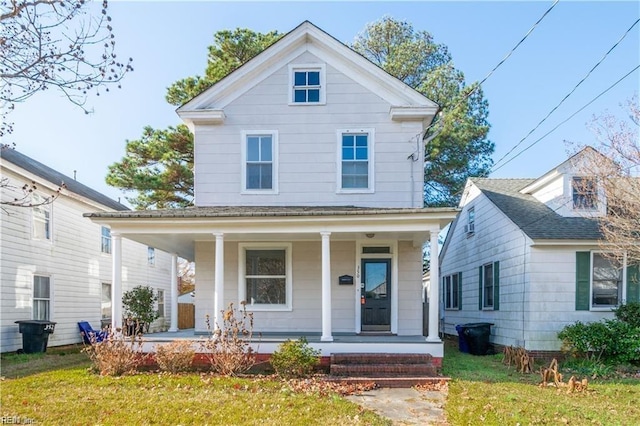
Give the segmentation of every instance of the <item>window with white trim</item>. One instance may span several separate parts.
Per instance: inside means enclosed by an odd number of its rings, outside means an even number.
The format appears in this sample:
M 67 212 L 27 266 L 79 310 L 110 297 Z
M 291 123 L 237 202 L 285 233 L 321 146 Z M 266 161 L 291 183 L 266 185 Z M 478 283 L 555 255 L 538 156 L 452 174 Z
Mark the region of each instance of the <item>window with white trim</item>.
M 34 239 L 51 240 L 51 204 L 42 204 L 47 201 L 42 197 L 34 193 L 33 199 L 32 216 L 32 227 L 33 225 L 32 233 Z
M 255 132 L 243 132 L 243 141 L 242 158 L 243 164 L 242 187 L 243 193 L 272 193 L 277 192 L 277 132 L 273 131 L 257 131 Z
M 153 247 L 148 247 L 148 265 L 151 266 L 155 266 L 155 259 L 156 261 L 155 252 L 155 248 Z
M 102 283 L 101 304 L 101 319 L 105 320 L 107 319 L 111 319 L 112 304 L 111 287 L 111 283 Z
M 51 292 L 50 277 L 44 276 L 34 275 L 33 280 L 33 294 L 32 319 L 37 320 L 50 320 L 51 302 Z
M 574 210 L 598 210 L 597 197 L 597 183 L 595 177 L 572 177 L 572 188 L 573 206 Z
M 445 309 L 454 310 L 459 310 L 460 308 L 459 304 L 461 287 L 461 273 L 457 273 L 442 277 L 443 285 L 443 297 L 444 305 Z
M 325 103 L 325 68 L 324 64 L 297 64 L 289 66 L 290 80 L 290 105 L 316 105 Z
M 111 235 L 110 228 L 103 226 L 101 228 L 101 252 L 104 253 L 110 254 L 111 252 Z
M 373 131 L 369 130 L 351 131 L 347 130 L 339 132 L 339 177 L 338 175 L 340 192 L 368 192 L 372 191 L 373 156 L 372 147 Z
M 157 293 L 157 312 L 159 317 L 161 318 L 165 316 L 165 294 L 164 290 L 158 288 Z
M 468 216 L 468 221 L 465 229 L 468 236 L 469 235 L 473 235 L 475 232 L 475 209 L 476 208 L 473 207 L 469 208 L 467 216 Z
M 609 308 L 618 306 L 622 299 L 622 293 L 623 269 L 615 259 L 607 257 L 602 253 L 592 252 L 591 273 L 591 306 L 594 308 Z
M 276 310 L 287 310 L 291 308 L 292 284 L 291 245 L 287 245 L 239 244 L 240 262 L 239 268 L 240 276 L 240 290 L 241 300 L 246 301 L 248 307 L 255 309 Z

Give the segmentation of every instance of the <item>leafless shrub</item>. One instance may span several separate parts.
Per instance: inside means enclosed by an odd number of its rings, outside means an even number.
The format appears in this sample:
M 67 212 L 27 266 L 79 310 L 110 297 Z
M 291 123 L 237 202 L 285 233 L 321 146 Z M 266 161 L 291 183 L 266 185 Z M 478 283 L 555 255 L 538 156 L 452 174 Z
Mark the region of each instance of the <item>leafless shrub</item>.
M 115 332 L 110 334 L 100 342 L 96 341 L 96 336 L 91 336 L 91 343 L 85 346 L 83 350 L 89 357 L 92 363 L 92 370 L 102 375 L 119 376 L 133 373 L 144 359 L 142 349 L 142 338 L 135 336 L 126 337 L 120 332 Z
M 158 365 L 161 370 L 173 373 L 188 371 L 191 367 L 195 352 L 190 341 L 186 340 L 176 340 L 170 343 L 159 345 L 156 348 L 155 358 Z
M 209 338 L 202 344 L 202 348 L 210 364 L 213 371 L 226 376 L 233 376 L 248 371 L 255 363 L 255 356 L 249 342 L 253 335 L 253 313 L 246 313 L 246 306 L 243 301 L 241 310 L 236 310 L 231 302 L 226 310 L 221 311 L 223 321 L 222 325 L 216 324 L 215 330 L 211 331 L 210 319 L 208 315 L 206 321 L 210 334 Z

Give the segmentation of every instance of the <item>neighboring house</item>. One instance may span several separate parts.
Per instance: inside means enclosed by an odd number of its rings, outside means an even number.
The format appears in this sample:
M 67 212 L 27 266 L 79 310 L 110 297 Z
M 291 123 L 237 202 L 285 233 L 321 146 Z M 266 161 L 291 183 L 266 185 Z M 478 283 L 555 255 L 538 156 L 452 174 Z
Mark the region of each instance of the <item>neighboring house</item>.
M 206 315 L 217 321 L 226 305 L 243 301 L 254 315 L 254 329 L 264 334 L 316 336 L 314 344 L 326 354 L 349 351 L 429 353 L 440 359 L 443 353 L 437 327 L 437 303 L 434 310 L 435 320 L 425 340 L 422 329 L 422 247 L 427 242 L 437 254 L 437 234 L 456 216 L 456 208 L 423 208 L 423 134 L 437 112 L 437 105 L 309 22 L 304 22 L 256 57 L 176 111 L 195 134 L 195 207 L 178 210 L 91 213 L 93 222 L 109 225 L 123 237 L 159 247 L 196 262 L 198 281 L 196 295 L 196 333 L 206 333 Z M 364 336 L 370 332 L 389 337 L 383 344 L 359 345 L 343 336 Z M 262 341 L 260 351 L 272 350 Z
M 51 195 L 63 183 L 67 186 L 53 203 L 35 207 L 18 207 L 3 205 L 0 212 L 1 230 L 1 297 L 0 350 L 4 353 L 22 348 L 22 339 L 15 320 L 43 319 L 56 322 L 55 331 L 49 338 L 49 346 L 63 345 L 81 342 L 77 321 L 88 320 L 94 328 L 100 328 L 102 322 L 111 322 L 112 308 L 112 237 L 109 228 L 95 224 L 82 215 L 88 211 L 128 211 L 127 207 L 44 165 L 12 149 L 2 149 L 0 164 L 3 182 L 2 201 L 7 202 L 22 196 L 22 186 L 34 182 L 37 189 L 31 196 L 34 203 Z M 124 271 L 123 288 L 127 290 L 137 285 L 148 285 L 161 292 L 163 298 L 158 307 L 165 315 L 152 325 L 157 329 L 163 329 L 170 316 L 170 256 L 162 251 L 131 241 L 123 243 L 122 263 Z
M 556 334 L 566 325 L 576 321 L 589 322 L 613 317 L 611 309 L 626 301 L 639 301 L 638 266 L 615 265 L 604 255 L 597 217 L 606 214 L 606 200 L 593 177 L 581 175 L 578 171 L 585 169 L 579 166 L 587 154 L 601 155 L 591 148 L 586 148 L 538 179 L 498 179 L 476 178 L 469 179 L 460 203 L 461 211 L 449 230 L 440 258 L 442 299 L 444 307 L 445 333 L 456 334 L 455 325 L 473 322 L 493 323 L 490 340 L 494 344 L 520 346 L 532 351 L 558 351 L 562 345 Z

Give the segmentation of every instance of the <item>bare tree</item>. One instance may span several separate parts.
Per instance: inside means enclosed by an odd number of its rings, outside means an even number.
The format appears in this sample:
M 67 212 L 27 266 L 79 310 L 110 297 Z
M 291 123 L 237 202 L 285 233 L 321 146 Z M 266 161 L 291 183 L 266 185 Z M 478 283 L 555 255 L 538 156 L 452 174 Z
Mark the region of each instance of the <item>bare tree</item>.
M 606 198 L 606 215 L 599 218 L 600 225 L 607 251 L 612 251 L 618 255 L 626 253 L 629 264 L 640 264 L 640 144 L 638 130 L 640 126 L 640 109 L 637 94 L 626 103 L 626 115 L 624 119 L 607 112 L 593 119 L 591 126 L 597 139 L 596 150 L 591 151 L 581 169 L 583 176 L 592 176 L 597 187 Z M 585 179 L 585 185 L 579 189 L 586 199 L 594 192 L 594 185 Z
M 0 103 L 3 111 L 0 136 L 12 132 L 12 125 L 7 120 L 7 115 L 14 107 L 40 91 L 52 88 L 60 90 L 69 101 L 83 109 L 86 114 L 90 112 L 85 106 L 87 96 L 91 93 L 99 95 L 102 88 L 107 92 L 109 84 L 119 84 L 126 73 L 133 70 L 131 58 L 123 62 L 116 57 L 115 48 L 116 44 L 110 17 L 107 12 L 108 4 L 106 0 L 102 2 L 101 13 L 97 16 L 90 14 L 91 2 L 84 0 L 0 0 Z

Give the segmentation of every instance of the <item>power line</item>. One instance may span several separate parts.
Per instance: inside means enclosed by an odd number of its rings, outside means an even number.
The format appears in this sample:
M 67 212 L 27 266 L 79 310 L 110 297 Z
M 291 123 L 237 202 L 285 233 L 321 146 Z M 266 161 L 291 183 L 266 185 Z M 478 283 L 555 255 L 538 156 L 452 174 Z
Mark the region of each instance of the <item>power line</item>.
M 558 124 L 553 128 L 542 136 L 529 145 L 499 166 L 492 168 L 492 173 L 500 169 L 518 157 L 560 127 L 586 108 L 610 90 L 621 82 L 630 75 L 640 68 L 640 65 L 638 65 L 615 82 L 606 89 L 600 93 L 590 101 L 575 112 L 567 118 Z
M 604 55 L 587 73 L 563 99 L 532 129 L 516 144 L 494 164 L 494 167 L 502 161 L 518 147 L 550 117 L 578 88 L 620 43 L 640 21 L 638 18 L 626 31 L 620 38 Z M 502 165 L 499 167 L 494 169 L 493 171 L 498 170 Z
M 529 36 L 533 31 L 540 23 L 551 11 L 557 4 L 560 0 L 555 0 L 553 4 L 549 7 L 527 32 L 494 68 L 479 82 L 475 88 L 468 93 L 454 105 L 450 108 L 453 109 L 458 106 L 465 101 L 501 66 L 515 51 Z M 436 122 L 433 122 L 423 131 L 419 134 L 423 137 L 425 136 L 427 131 L 437 124 Z

